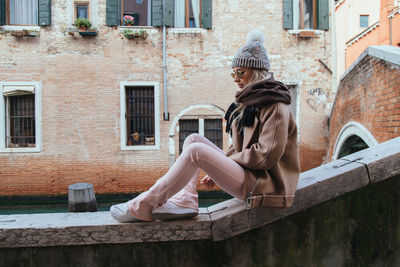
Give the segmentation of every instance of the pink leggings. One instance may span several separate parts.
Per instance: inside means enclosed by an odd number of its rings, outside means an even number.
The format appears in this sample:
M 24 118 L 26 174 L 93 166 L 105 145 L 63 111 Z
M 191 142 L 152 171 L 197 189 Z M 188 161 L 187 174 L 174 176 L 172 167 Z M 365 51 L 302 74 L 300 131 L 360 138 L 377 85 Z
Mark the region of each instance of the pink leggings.
M 128 202 L 129 211 L 136 217 L 145 221 L 152 221 L 152 209 L 161 206 L 168 200 L 173 203 L 183 207 L 187 207 L 198 210 L 198 196 L 196 190 L 198 177 L 200 169 L 204 170 L 219 187 L 231 195 L 238 198 L 242 198 L 242 192 L 244 181 L 244 171 L 242 167 L 230 158 L 226 157 L 224 151 L 219 148 L 207 139 L 199 134 L 192 134 L 185 139 L 182 153 L 167 173 L 163 176 L 147 191 L 142 193 L 132 200 Z

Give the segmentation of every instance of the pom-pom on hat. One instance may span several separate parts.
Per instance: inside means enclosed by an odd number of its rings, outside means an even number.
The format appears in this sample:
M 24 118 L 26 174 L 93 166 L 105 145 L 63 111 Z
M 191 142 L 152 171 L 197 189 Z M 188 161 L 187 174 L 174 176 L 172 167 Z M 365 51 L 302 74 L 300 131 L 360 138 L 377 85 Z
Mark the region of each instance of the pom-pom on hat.
M 233 59 L 232 63 L 232 67 L 246 67 L 256 69 L 261 69 L 269 71 L 270 65 L 268 55 L 264 46 L 263 45 L 265 38 L 262 32 L 258 30 L 254 30 L 249 32 L 247 36 L 247 40 L 246 45 L 241 47 L 237 52 Z

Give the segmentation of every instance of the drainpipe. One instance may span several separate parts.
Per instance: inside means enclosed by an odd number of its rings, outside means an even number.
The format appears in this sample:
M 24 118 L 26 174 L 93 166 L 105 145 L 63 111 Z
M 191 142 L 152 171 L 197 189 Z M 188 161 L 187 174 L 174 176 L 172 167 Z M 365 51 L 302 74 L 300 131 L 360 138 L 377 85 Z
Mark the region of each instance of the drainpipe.
M 162 5 L 163 10 L 162 13 L 163 33 L 163 79 L 164 99 L 164 112 L 163 117 L 164 121 L 169 121 L 168 105 L 167 96 L 167 68 L 166 49 L 166 34 L 165 15 L 165 0 L 162 1 Z
M 392 45 L 392 16 L 389 16 L 389 31 L 390 41 L 390 45 Z

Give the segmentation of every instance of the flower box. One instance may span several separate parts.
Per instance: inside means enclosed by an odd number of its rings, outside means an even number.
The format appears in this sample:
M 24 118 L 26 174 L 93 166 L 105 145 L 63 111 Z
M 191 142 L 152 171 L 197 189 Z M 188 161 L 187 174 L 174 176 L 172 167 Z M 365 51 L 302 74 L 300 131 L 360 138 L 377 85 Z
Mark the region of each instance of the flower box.
M 95 36 L 99 33 L 96 31 L 79 31 L 79 34 L 82 36 Z
M 123 33 L 123 36 L 128 39 L 135 39 L 139 38 L 142 39 L 146 39 L 148 35 L 148 33 L 144 30 L 135 31 L 131 29 L 125 29 Z
M 11 35 L 15 37 L 36 37 L 40 35 L 40 32 L 38 31 L 22 29 L 23 30 L 14 30 L 10 32 Z

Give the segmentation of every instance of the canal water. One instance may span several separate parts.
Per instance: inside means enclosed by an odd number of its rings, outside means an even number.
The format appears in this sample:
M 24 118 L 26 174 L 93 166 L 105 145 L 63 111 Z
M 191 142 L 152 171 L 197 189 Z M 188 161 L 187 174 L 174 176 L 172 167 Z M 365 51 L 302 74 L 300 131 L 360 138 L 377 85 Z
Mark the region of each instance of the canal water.
M 41 196 L 35 196 L 33 197 L 0 197 L 0 215 L 21 214 L 53 213 L 61 213 L 68 212 L 68 196 L 62 196 L 51 197 Z M 199 192 L 199 207 L 202 208 L 207 207 L 226 200 L 232 198 L 231 196 L 221 191 L 205 191 L 203 192 Z M 96 195 L 98 211 L 109 211 L 111 205 L 128 201 L 136 195 Z

